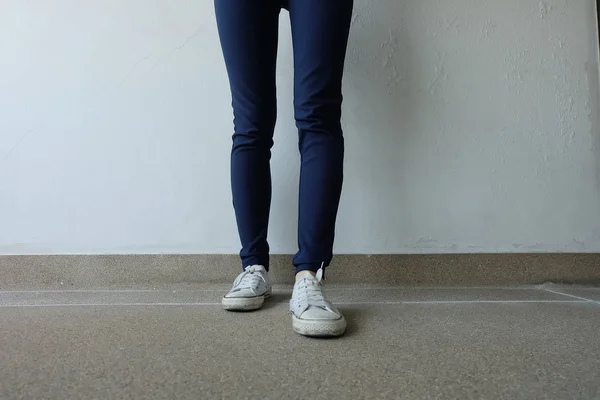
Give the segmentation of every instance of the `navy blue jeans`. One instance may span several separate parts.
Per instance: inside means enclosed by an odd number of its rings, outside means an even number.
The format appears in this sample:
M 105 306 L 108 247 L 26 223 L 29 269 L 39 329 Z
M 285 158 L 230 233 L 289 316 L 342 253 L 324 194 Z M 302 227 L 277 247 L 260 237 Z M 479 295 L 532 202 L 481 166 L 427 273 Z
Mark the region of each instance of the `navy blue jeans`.
M 294 56 L 294 107 L 301 161 L 299 196 L 298 243 L 299 250 L 294 259 L 297 272 L 304 270 L 317 271 L 322 265 L 327 266 L 331 262 L 336 219 L 342 186 L 343 172 L 344 141 L 341 127 L 342 77 L 353 4 L 353 0 L 214 0 L 219 34 L 230 83 L 234 118 L 234 131 L 231 158 L 231 176 L 233 201 L 242 248 L 240 254 L 243 267 L 258 264 L 269 267 L 269 248 L 267 237 L 271 198 L 271 180 L 270 161 L 276 115 L 276 64 L 279 14 L 282 8 L 288 9 L 290 15 Z

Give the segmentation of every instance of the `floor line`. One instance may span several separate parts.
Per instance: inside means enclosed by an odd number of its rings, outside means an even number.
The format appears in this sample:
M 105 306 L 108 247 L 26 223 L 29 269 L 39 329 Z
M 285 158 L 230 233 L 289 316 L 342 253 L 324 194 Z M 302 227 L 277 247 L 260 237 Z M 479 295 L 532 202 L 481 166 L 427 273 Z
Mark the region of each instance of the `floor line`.
M 223 288 L 207 289 L 200 288 L 164 289 L 71 289 L 39 290 L 0 290 L 0 295 L 11 294 L 41 294 L 46 293 L 50 294 L 73 293 L 165 293 L 188 292 L 221 292 L 228 289 L 230 285 L 223 284 Z M 511 287 L 412 287 L 408 286 L 388 287 L 354 287 L 349 285 L 346 287 L 334 286 L 326 287 L 326 290 L 333 292 L 350 290 L 355 291 L 382 291 L 399 290 L 422 291 L 445 290 L 451 291 L 460 290 L 505 290 L 509 291 L 528 290 L 538 290 L 533 286 Z M 281 292 L 291 292 L 291 284 L 288 288 L 283 285 L 277 284 L 274 289 Z
M 343 305 L 345 304 L 368 305 L 372 304 L 375 305 L 379 304 L 384 305 L 388 304 L 393 305 L 402 305 L 437 304 L 523 304 L 556 303 L 586 303 L 586 301 L 580 300 L 442 300 L 438 301 L 432 300 L 434 301 L 410 301 L 388 302 L 365 302 L 347 303 L 341 302 L 335 303 Z
M 400 305 L 453 304 L 459 305 L 462 304 L 538 304 L 553 303 L 557 304 L 564 303 L 587 303 L 591 301 L 587 300 L 451 300 L 445 301 L 406 301 L 358 302 L 335 302 L 339 305 Z M 0 304 L 0 308 L 38 307 L 115 307 L 141 307 L 164 306 L 220 306 L 221 302 L 183 303 L 172 303 L 162 302 L 160 303 L 49 303 L 45 304 L 41 303 L 37 304 Z M 287 304 L 287 302 L 277 302 L 272 304 Z
M 111 303 L 50 303 L 46 304 L 0 304 L 0 308 L 36 307 L 44 308 L 42 307 L 109 307 L 116 306 L 120 307 L 127 306 L 135 307 L 144 306 L 212 306 L 221 305 L 221 303 Z
M 113 293 L 117 294 L 122 293 L 166 293 L 189 292 L 220 292 L 227 289 L 223 288 L 223 289 L 154 289 L 117 289 L 113 290 L 109 289 L 91 289 L 45 290 L 12 290 L 0 291 L 0 295 L 13 294 L 59 294 L 66 293 L 64 294 L 73 293 Z
M 600 304 L 600 302 L 582 297 L 561 292 L 545 288 L 544 290 L 550 293 L 551 293 L 568 297 L 581 300 L 585 300 L 584 301 L 593 303 Z
M 456 286 L 452 287 L 434 286 L 429 287 L 425 286 L 394 286 L 386 287 L 382 286 L 370 287 L 353 287 L 352 285 L 344 286 L 332 286 L 324 285 L 327 291 L 358 290 L 372 290 L 376 291 L 393 290 L 427 291 L 437 291 L 446 290 L 450 291 L 457 290 L 504 290 L 508 291 L 529 290 L 537 290 L 537 286 L 516 286 L 512 287 L 492 286 Z

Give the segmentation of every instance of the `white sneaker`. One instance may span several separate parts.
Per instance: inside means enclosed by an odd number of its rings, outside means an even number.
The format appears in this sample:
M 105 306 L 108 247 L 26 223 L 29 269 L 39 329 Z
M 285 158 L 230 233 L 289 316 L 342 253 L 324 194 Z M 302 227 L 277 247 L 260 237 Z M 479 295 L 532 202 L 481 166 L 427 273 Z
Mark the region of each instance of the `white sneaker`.
M 326 300 L 321 282 L 323 275 L 323 269 L 318 270 L 317 277 L 308 274 L 295 283 L 290 306 L 294 331 L 305 336 L 315 336 L 319 337 L 334 336 L 340 336 L 345 332 L 347 324 L 345 319 L 341 313 L 330 302 Z
M 271 286 L 266 269 L 260 265 L 254 265 L 246 268 L 236 279 L 231 290 L 223 297 L 222 302 L 223 308 L 227 310 L 238 311 L 244 311 L 255 310 L 261 308 L 265 299 L 271 295 Z

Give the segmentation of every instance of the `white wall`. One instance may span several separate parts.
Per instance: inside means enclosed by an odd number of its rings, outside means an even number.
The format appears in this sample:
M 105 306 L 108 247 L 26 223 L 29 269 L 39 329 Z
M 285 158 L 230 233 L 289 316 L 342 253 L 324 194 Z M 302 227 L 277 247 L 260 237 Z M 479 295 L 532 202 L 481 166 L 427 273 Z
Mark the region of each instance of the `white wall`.
M 600 251 L 600 136 L 597 32 L 594 0 L 357 0 L 346 73 L 344 123 L 347 138 L 346 183 L 341 208 L 336 251 L 342 253 L 571 251 Z M 0 254 L 61 253 L 152 253 L 156 252 L 233 253 L 239 248 L 229 193 L 229 148 L 232 129 L 229 92 L 215 28 L 212 0 L 53 0 L 3 0 L 0 17 Z M 275 252 L 294 253 L 298 157 L 291 105 L 291 50 L 287 14 L 282 14 L 279 74 L 280 111 L 273 164 L 275 190 L 270 241 Z

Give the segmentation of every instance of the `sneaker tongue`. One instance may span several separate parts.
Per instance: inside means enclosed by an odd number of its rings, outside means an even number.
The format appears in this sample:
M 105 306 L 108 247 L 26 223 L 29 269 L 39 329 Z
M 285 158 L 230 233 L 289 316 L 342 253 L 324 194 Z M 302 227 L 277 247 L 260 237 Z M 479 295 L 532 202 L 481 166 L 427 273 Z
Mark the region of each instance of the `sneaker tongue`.
M 324 268 L 322 267 L 317 271 L 316 275 L 316 279 L 320 282 L 324 279 Z
M 263 266 L 258 265 L 254 265 L 246 268 L 245 271 L 252 273 L 257 272 L 264 272 L 265 270 Z

